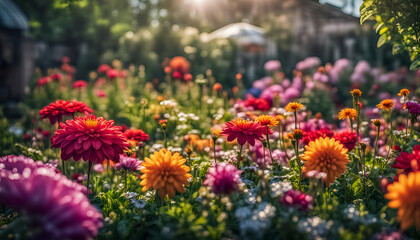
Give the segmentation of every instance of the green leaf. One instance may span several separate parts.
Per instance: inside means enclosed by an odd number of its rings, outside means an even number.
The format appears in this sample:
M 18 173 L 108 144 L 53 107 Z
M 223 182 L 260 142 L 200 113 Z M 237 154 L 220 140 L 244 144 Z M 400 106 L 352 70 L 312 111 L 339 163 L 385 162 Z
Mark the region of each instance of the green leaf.
M 414 60 L 410 66 L 410 70 L 413 71 L 419 68 L 420 68 L 420 58 L 418 58 Z
M 394 55 L 399 53 L 403 51 L 404 50 L 404 46 L 401 44 L 395 44 L 393 45 L 392 54 Z
M 379 39 L 378 38 L 377 46 L 378 48 L 385 44 L 387 41 L 387 36 L 385 35 L 381 35 Z

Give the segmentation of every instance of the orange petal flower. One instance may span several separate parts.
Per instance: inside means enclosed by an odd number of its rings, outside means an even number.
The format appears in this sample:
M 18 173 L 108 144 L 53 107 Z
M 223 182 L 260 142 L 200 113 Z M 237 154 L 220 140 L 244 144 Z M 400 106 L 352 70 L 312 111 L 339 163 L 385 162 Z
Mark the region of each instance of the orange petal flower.
M 363 94 L 362 93 L 359 89 L 355 89 L 351 91 L 350 92 L 353 97 L 359 97 Z
M 358 114 L 357 110 L 356 110 L 352 108 L 347 108 L 343 109 L 339 112 L 338 117 L 340 120 L 347 119 L 356 119 L 358 115 Z
M 384 196 L 391 201 L 387 205 L 392 208 L 398 208 L 398 221 L 400 221 L 402 230 L 405 230 L 414 225 L 418 231 L 420 228 L 420 172 L 412 172 L 407 175 L 400 174 L 397 182 L 395 182 L 387 186 L 388 193 Z
M 306 150 L 302 158 L 305 162 L 304 167 L 304 172 L 308 172 L 314 170 L 328 174 L 325 182 L 327 186 L 334 182 L 336 178 L 341 176 L 347 169 L 346 165 L 349 161 L 347 154 L 347 149 L 338 141 L 333 138 L 328 137 L 324 138 L 322 137 L 310 142 L 306 147 L 305 146 Z
M 285 107 L 286 111 L 291 112 L 296 112 L 300 110 L 303 106 L 301 103 L 295 102 L 291 102 Z
M 393 108 L 395 104 L 394 104 L 393 100 L 389 99 L 384 99 L 386 100 L 382 100 L 378 105 L 375 106 L 378 108 L 382 110 L 389 110 Z
M 165 149 L 161 149 L 158 153 L 157 151 L 150 155 L 150 158 L 145 157 L 145 161 L 142 165 L 143 167 L 141 170 L 142 173 L 140 185 L 143 186 L 142 191 L 146 191 L 151 188 L 156 190 L 161 198 L 165 198 L 167 194 L 170 199 L 174 197 L 176 191 L 184 194 L 185 190 L 184 185 L 189 186 L 188 178 L 193 176 L 187 172 L 191 171 L 189 167 L 183 165 L 186 160 L 178 153 L 173 154 Z
M 255 121 L 260 123 L 261 125 L 271 127 L 276 127 L 279 123 L 279 122 L 276 117 L 265 115 L 261 115 L 255 119 Z
M 405 97 L 406 96 L 410 93 L 408 89 L 401 89 L 399 93 L 396 95 L 400 96 L 404 96 Z

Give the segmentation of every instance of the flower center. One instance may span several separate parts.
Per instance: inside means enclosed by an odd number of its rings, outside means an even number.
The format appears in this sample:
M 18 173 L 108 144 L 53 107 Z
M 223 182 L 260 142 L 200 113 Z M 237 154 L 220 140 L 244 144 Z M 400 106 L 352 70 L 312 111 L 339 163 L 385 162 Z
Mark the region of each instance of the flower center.
M 95 119 L 87 119 L 85 123 L 87 127 L 91 129 L 96 127 L 98 123 L 99 122 Z

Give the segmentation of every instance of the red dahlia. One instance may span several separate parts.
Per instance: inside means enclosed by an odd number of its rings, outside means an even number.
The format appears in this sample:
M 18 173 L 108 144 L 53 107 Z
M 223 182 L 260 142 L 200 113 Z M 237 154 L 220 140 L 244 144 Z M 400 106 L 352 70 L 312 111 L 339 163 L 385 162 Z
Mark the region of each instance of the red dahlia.
M 420 164 L 420 145 L 415 145 L 417 146 L 414 146 L 411 154 L 407 152 L 401 152 L 401 153 L 395 160 L 395 164 L 391 165 L 391 167 L 399 169 L 403 169 L 405 173 L 413 172 L 414 171 L 419 170 Z
M 332 131 L 328 129 L 319 129 L 321 130 L 307 131 L 303 133 L 303 137 L 302 142 L 306 145 L 310 142 L 315 140 L 321 137 L 325 138 L 326 137 L 332 137 L 333 135 Z
M 143 130 L 139 129 L 128 129 L 123 133 L 125 137 L 129 140 L 145 142 L 149 141 L 149 135 L 144 132 Z
M 342 144 L 345 145 L 343 146 L 349 150 L 347 151 L 349 151 L 353 150 L 357 142 L 357 135 L 355 132 L 347 131 L 343 131 L 345 132 L 337 133 L 333 137 L 337 140 Z
M 244 105 L 247 107 L 253 107 L 254 109 L 255 110 L 268 111 L 271 107 L 268 101 L 264 99 L 260 98 L 250 98 L 252 99 L 245 100 Z
M 85 114 L 88 114 L 93 112 L 93 110 L 89 108 L 84 102 L 72 101 L 58 100 L 52 103 L 51 103 L 40 110 L 39 113 L 41 115 L 41 119 L 43 119 L 48 118 L 51 124 L 55 124 L 57 121 L 61 122 L 63 116 L 72 116 L 77 112 Z
M 261 140 L 267 131 L 266 127 L 262 125 L 257 122 L 253 122 L 240 119 L 227 122 L 220 134 L 226 136 L 228 141 L 233 141 L 237 139 L 239 145 L 244 145 L 247 141 L 251 146 L 255 146 L 255 140 Z M 268 128 L 268 134 L 273 134 Z
M 72 87 L 75 89 L 79 89 L 87 87 L 87 82 L 83 80 L 78 80 L 74 82 L 73 81 Z
M 119 155 L 129 146 L 126 139 L 120 130 L 120 127 L 114 125 L 114 120 L 106 120 L 101 117 L 97 118 L 94 116 L 89 117 L 77 117 L 73 120 L 69 120 L 60 124 L 60 129 L 57 130 L 51 139 L 52 147 L 62 149 L 61 154 L 61 159 L 66 160 L 73 158 L 76 162 L 82 158 L 86 161 L 101 163 L 106 159 L 109 159 L 115 162 L 119 162 Z

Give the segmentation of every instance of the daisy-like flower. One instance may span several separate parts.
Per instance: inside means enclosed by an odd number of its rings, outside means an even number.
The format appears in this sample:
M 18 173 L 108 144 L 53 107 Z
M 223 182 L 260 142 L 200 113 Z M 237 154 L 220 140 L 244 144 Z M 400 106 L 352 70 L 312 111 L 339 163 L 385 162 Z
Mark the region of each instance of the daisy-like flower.
M 354 97 L 361 97 L 362 93 L 359 89 L 355 89 L 351 91 L 350 90 L 350 94 Z
M 278 121 L 276 117 L 265 115 L 261 115 L 254 120 L 264 126 L 269 127 L 276 127 L 279 123 L 279 119 Z
M 83 186 L 74 182 L 46 167 L 40 166 L 34 167 L 33 161 L 23 157 L 7 156 L 1 159 L 0 170 L 0 203 L 12 208 L 24 215 L 27 220 L 27 229 L 31 230 L 28 237 L 32 239 L 92 239 L 96 237 L 99 228 L 103 226 L 102 215 L 95 207 L 91 205 L 85 194 L 86 190 Z
M 399 93 L 396 95 L 400 96 L 405 97 L 410 93 L 408 89 L 401 89 Z
M 405 110 L 406 108 L 412 116 L 419 116 L 420 114 L 420 104 L 416 102 L 412 101 L 407 101 L 404 106 Z
M 230 194 L 238 188 L 238 183 L 240 179 L 240 175 L 242 171 L 237 169 L 234 165 L 225 163 L 218 163 L 209 169 L 207 174 L 206 179 L 202 184 L 209 186 L 215 194 Z
M 398 221 L 400 221 L 402 230 L 405 230 L 414 225 L 418 231 L 420 228 L 420 172 L 413 172 L 408 174 L 408 176 L 404 174 L 400 174 L 397 181 L 387 187 L 388 192 L 384 197 L 391 201 L 388 204 L 389 207 L 394 208 L 398 208 Z
M 227 137 L 227 141 L 231 142 L 237 139 L 239 145 L 244 145 L 247 141 L 251 146 L 255 146 L 255 140 L 259 140 L 263 138 L 263 136 L 267 131 L 266 127 L 257 122 L 248 121 L 240 119 L 236 119 L 226 123 L 226 125 L 223 129 L 220 134 Z M 269 130 L 268 135 L 273 133 Z
M 84 102 L 72 101 L 58 100 L 52 103 L 51 103 L 40 110 L 39 113 L 41 115 L 41 119 L 43 119 L 48 118 L 51 124 L 55 124 L 57 121 L 61 123 L 63 115 L 64 116 L 72 116 L 77 112 L 85 114 L 89 114 L 93 112 L 93 110 L 89 108 Z
M 140 170 L 142 173 L 140 185 L 143 186 L 142 191 L 146 191 L 151 188 L 157 191 L 160 197 L 164 199 L 167 194 L 172 199 L 175 195 L 175 191 L 182 193 L 186 192 L 184 186 L 189 186 L 188 178 L 192 177 L 192 175 L 188 173 L 191 169 L 187 166 L 183 165 L 186 160 L 177 152 L 173 154 L 165 149 L 161 149 L 160 151 L 156 151 L 150 155 L 150 158 L 145 157 L 145 161 L 142 165 L 143 168 Z
M 119 161 L 119 155 L 129 146 L 126 139 L 120 130 L 120 127 L 114 126 L 114 121 L 110 120 L 108 121 L 101 117 L 97 118 L 94 116 L 89 117 L 77 117 L 73 120 L 69 120 L 60 124 L 60 129 L 57 130 L 51 139 L 52 147 L 55 148 L 61 148 L 61 159 L 66 160 L 73 158 L 76 162 L 82 158 L 86 161 L 88 160 L 92 162 L 102 163 L 105 159 L 109 159 L 115 162 Z
M 309 142 L 309 143 L 305 148 L 306 150 L 302 158 L 305 162 L 304 167 L 304 172 L 308 172 L 314 170 L 321 172 L 325 172 L 327 175 L 325 182 L 327 186 L 334 182 L 336 178 L 342 175 L 347 169 L 346 165 L 349 161 L 347 154 L 348 150 L 338 141 L 333 138 L 325 137 L 327 138 L 319 138 L 314 141 Z
M 356 109 L 350 108 L 344 108 L 346 109 L 342 109 L 338 114 L 338 116 L 339 120 L 350 119 L 356 119 L 358 115 L 358 113 Z
M 130 143 L 132 140 L 133 145 L 135 145 L 135 146 L 139 144 L 139 142 L 146 142 L 150 140 L 150 139 L 149 135 L 144 132 L 143 130 L 139 129 L 128 129 L 123 133 L 124 135 Z
M 120 159 L 118 163 L 113 166 L 114 168 L 118 170 L 129 171 L 136 171 L 140 170 L 142 162 L 143 161 L 140 161 L 135 158 L 128 157 L 123 155 L 120 155 Z
M 303 104 L 296 102 L 291 102 L 285 107 L 286 111 L 291 112 L 296 112 L 300 110 L 303 106 Z
M 376 105 L 376 107 L 382 110 L 389 110 L 393 108 L 395 104 L 394 104 L 393 100 L 389 99 L 385 99 L 380 102 L 380 103 Z

